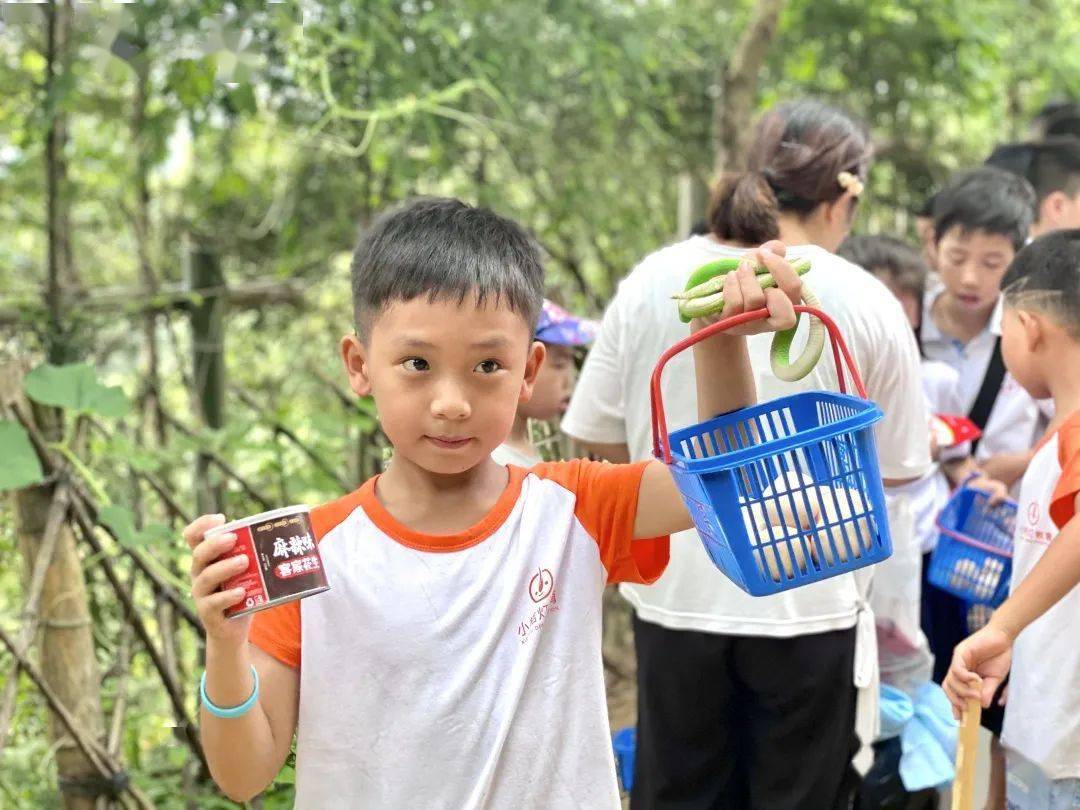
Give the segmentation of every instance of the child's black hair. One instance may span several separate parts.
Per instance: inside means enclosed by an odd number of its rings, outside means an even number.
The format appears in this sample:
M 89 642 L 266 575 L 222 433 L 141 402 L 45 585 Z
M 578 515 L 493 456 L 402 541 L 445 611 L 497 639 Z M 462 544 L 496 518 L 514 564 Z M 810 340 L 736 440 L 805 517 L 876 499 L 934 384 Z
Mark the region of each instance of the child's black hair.
M 520 225 L 485 208 L 475 207 L 452 198 L 418 198 L 380 217 L 360 241 L 354 253 L 351 270 L 354 317 L 358 333 L 363 340 L 369 339 L 372 320 L 389 304 L 425 296 L 431 301 L 451 299 L 460 302 L 473 295 L 482 306 L 486 301 L 507 306 L 527 320 L 530 330 L 535 328 L 543 302 L 544 272 L 537 245 Z
M 1035 189 L 1038 205 L 1053 192 L 1062 191 L 1070 197 L 1080 196 L 1080 138 L 1068 136 L 1057 136 L 1038 142 L 1008 144 L 997 147 L 985 163 L 1010 171 L 1027 179 Z
M 1080 338 L 1080 228 L 1051 232 L 1036 239 L 1019 251 L 1013 260 L 1002 282 L 1006 305 L 1044 311 L 1056 319 L 1074 335 Z
M 1035 214 L 1035 192 L 1028 181 L 1011 172 L 993 166 L 985 166 L 955 175 L 936 197 L 934 204 L 934 224 L 935 242 L 939 242 L 947 232 L 956 226 L 964 233 L 978 230 L 1003 236 L 1010 240 L 1015 250 L 1019 250 L 1026 242 Z
M 919 251 L 901 239 L 885 235 L 860 235 L 847 238 L 837 251 L 838 255 L 859 266 L 872 274 L 887 273 L 899 288 L 914 295 L 918 300 L 922 300 L 929 271 Z
M 1044 138 L 1065 135 L 1080 137 L 1080 102 L 1063 100 L 1049 103 L 1042 108 L 1033 122 L 1033 136 Z

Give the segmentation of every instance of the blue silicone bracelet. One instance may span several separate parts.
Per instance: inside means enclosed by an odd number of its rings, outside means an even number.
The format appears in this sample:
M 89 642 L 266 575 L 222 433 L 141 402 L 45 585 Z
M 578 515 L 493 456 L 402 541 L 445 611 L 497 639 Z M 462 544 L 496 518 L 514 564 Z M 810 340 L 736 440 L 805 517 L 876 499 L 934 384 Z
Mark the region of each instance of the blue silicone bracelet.
M 206 691 L 206 671 L 203 672 L 200 683 L 200 695 L 202 703 L 208 712 L 217 717 L 227 719 L 237 718 L 247 713 L 256 703 L 259 693 L 259 678 L 258 673 L 254 666 L 250 666 L 254 682 L 254 686 L 251 694 L 247 700 L 237 706 L 225 708 L 216 706 L 208 697 Z

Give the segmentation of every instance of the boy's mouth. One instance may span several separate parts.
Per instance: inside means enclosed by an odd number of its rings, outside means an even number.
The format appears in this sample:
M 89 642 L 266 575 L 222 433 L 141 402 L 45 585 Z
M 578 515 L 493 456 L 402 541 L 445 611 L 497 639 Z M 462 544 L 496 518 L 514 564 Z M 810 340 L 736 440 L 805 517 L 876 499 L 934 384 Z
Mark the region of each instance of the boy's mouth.
M 958 294 L 957 299 L 962 305 L 970 307 L 976 306 L 981 303 L 981 299 L 978 295 L 968 294 Z
M 437 447 L 444 449 L 458 449 L 464 447 L 471 441 L 471 437 L 462 437 L 440 436 L 425 435 L 424 438 Z

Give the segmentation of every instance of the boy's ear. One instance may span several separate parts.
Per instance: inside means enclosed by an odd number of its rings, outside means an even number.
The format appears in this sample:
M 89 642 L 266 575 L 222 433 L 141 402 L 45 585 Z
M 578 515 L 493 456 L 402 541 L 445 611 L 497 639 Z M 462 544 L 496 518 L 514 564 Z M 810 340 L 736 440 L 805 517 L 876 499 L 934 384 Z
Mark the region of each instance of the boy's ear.
M 340 348 L 342 358 L 351 389 L 360 397 L 369 396 L 372 392 L 367 366 L 367 349 L 356 334 L 348 334 L 341 339 Z
M 519 396 L 519 403 L 526 403 L 531 399 L 536 379 L 540 369 L 546 357 L 546 346 L 540 341 L 533 341 L 529 349 L 524 377 Z
M 1039 220 L 1052 227 L 1061 222 L 1066 217 L 1071 201 L 1070 197 L 1063 191 L 1058 190 L 1047 195 L 1039 206 Z
M 1046 336 L 1043 321 L 1041 316 L 1032 312 L 1019 309 L 1016 313 L 1018 319 L 1023 329 L 1026 348 L 1029 353 L 1035 351 L 1044 341 Z

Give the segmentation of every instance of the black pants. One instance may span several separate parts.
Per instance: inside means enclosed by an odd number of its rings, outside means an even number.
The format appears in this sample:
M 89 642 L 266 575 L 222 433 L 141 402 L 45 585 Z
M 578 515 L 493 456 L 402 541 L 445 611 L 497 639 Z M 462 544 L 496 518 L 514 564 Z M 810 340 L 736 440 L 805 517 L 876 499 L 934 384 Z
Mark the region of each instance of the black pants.
M 854 629 L 791 638 L 741 637 L 668 629 L 634 618 L 638 668 L 638 707 L 637 748 L 631 806 L 634 810 L 661 808 L 725 810 L 826 810 L 849 806 L 857 780 L 850 762 L 859 745 L 855 732 Z

